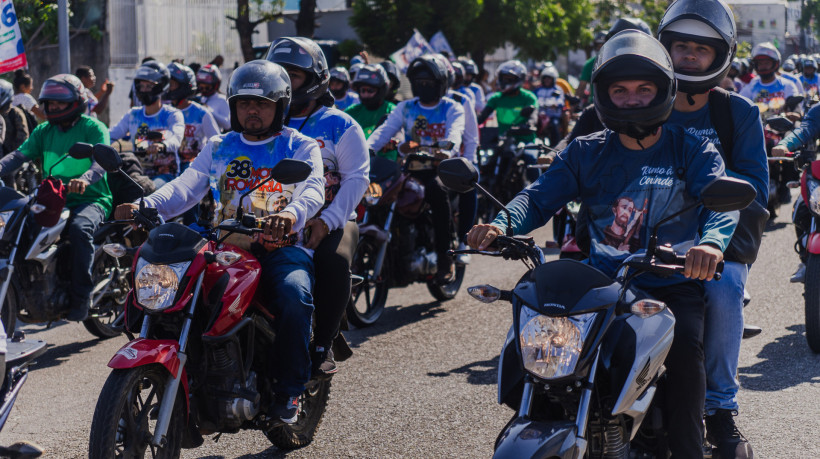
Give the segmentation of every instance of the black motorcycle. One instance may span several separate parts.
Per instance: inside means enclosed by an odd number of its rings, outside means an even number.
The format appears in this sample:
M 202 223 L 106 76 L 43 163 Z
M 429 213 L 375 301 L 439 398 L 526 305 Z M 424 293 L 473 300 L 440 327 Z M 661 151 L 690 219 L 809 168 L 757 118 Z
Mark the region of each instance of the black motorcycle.
M 23 331 L 16 331 L 12 338 L 6 339 L 7 349 L 5 356 L 4 378 L 0 387 L 0 431 L 4 427 L 21 388 L 28 378 L 29 366 L 33 364 L 35 359 L 46 352 L 46 342 L 38 340 L 27 340 Z M 44 451 L 35 444 L 27 442 L 19 442 L 7 447 L 0 446 L 0 458 L 26 459 L 40 457 Z

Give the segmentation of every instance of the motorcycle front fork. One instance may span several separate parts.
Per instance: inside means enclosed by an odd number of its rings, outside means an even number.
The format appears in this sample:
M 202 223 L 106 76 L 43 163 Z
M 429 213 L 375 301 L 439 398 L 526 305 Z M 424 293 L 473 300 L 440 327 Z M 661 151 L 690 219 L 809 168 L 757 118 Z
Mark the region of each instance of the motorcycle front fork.
M 165 389 L 161 403 L 153 438 L 151 444 L 156 447 L 164 447 L 167 441 L 166 436 L 177 397 L 177 394 L 187 359 L 186 349 L 194 313 L 200 294 L 205 273 L 203 270 L 198 279 L 195 288 L 193 296 L 186 312 L 186 316 L 183 324 L 179 340 L 179 353 L 178 351 L 179 364 L 176 375 L 171 375 L 166 383 Z M 150 325 L 150 316 L 146 315 L 144 319 L 140 337 L 145 338 L 148 332 Z
M 383 267 L 387 249 L 392 238 L 391 229 L 397 203 L 395 200 L 391 205 L 383 228 L 387 235 L 387 239 L 383 242 L 379 248 L 374 265 L 373 273 L 373 277 L 377 279 L 380 275 Z

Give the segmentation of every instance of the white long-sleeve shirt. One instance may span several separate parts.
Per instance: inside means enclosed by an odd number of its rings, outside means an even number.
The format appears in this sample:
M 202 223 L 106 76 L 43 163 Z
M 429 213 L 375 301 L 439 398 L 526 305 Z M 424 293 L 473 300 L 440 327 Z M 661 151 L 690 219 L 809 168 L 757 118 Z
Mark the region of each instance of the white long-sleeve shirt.
M 180 170 L 181 162 L 178 152 L 185 133 L 185 123 L 183 113 L 179 110 L 164 104 L 159 111 L 152 115 L 146 115 L 144 106 L 134 107 L 121 118 L 118 123 L 109 130 L 110 138 L 112 142 L 129 136 L 136 151 L 138 144 L 147 139 L 148 131 L 160 131 L 164 134 L 162 141 L 165 145 L 165 153 L 158 154 L 153 157 L 142 160 L 146 175 L 152 177 L 162 174 L 175 174 Z
M 202 104 L 206 106 L 210 109 L 217 123 L 222 130 L 227 131 L 231 129 L 230 116 L 230 107 L 224 95 L 217 93 L 215 93 L 210 96 L 202 99 Z
M 431 145 L 441 140 L 451 141 L 454 145 L 453 152 L 459 151 L 465 127 L 465 118 L 463 105 L 447 97 L 443 97 L 434 107 L 423 107 L 417 98 L 400 102 L 397 106 L 388 116 L 385 122 L 375 130 L 367 140 L 369 147 L 375 151 L 379 151 L 391 138 L 403 128 L 405 135 L 405 141 L 413 140 L 423 145 Z
M 465 126 L 462 138 L 463 146 L 462 156 L 472 162 L 476 162 L 476 152 L 479 142 L 479 132 L 476 113 L 474 107 L 474 103 L 472 98 L 454 90 L 449 90 L 448 95 L 455 100 L 459 100 L 454 96 L 460 96 L 464 111 Z

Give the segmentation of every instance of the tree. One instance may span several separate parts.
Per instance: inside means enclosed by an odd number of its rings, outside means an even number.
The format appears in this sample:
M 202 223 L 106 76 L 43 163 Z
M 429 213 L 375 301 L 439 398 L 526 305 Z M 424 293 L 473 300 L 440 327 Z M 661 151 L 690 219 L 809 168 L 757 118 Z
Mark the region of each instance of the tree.
M 316 16 L 315 12 L 316 6 L 316 0 L 300 0 L 300 6 L 298 15 L 296 21 L 296 35 L 304 37 L 313 38 L 316 27 Z
M 511 40 L 521 51 L 524 56 L 531 57 L 535 59 L 553 59 L 570 49 L 576 49 L 586 46 L 592 39 L 592 34 L 588 26 L 593 16 L 594 10 L 592 4 L 589 0 L 555 0 L 550 2 L 531 1 L 527 2 L 510 2 L 517 22 L 515 33 L 511 36 Z
M 284 4 L 284 0 L 237 0 L 237 17 L 225 16 L 230 20 L 234 22 L 234 26 L 238 33 L 240 38 L 240 47 L 245 61 L 248 62 L 255 58 L 253 50 L 252 37 L 255 32 L 256 27 L 260 24 L 281 18 Z M 251 20 L 252 13 L 257 19 Z
M 57 0 L 30 0 L 15 3 L 15 9 L 23 38 L 26 52 L 30 53 L 43 49 L 53 48 L 58 46 Z M 98 24 L 88 24 L 85 12 L 86 0 L 76 0 L 69 3 L 70 38 L 86 33 L 96 40 L 102 39 L 102 31 Z

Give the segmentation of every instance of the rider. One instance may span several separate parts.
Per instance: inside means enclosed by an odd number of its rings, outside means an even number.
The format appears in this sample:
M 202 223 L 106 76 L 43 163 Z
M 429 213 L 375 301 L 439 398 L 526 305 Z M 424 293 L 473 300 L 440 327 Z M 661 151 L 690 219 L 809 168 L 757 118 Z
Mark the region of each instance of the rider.
M 387 73 L 389 80 L 389 89 L 387 94 L 385 100 L 394 104 L 398 104 L 397 94 L 401 84 L 400 76 L 397 65 L 390 60 L 386 60 L 379 63 L 379 64 Z
M 768 220 L 768 165 L 763 131 L 758 108 L 746 99 L 735 94 L 725 94 L 722 105 L 717 93 L 711 91 L 728 73 L 736 47 L 736 28 L 734 18 L 728 6 L 722 0 L 679 0 L 666 10 L 658 29 L 658 38 L 669 52 L 673 62 L 678 89 L 674 110 L 666 125 L 679 125 L 711 142 L 721 154 L 727 167 L 726 174 L 751 182 L 757 193 L 755 201 L 744 212 L 758 228 Z M 718 450 L 721 458 L 752 458 L 752 448 L 735 425 L 733 417 L 739 409 L 737 400 L 738 382 L 735 378 L 744 326 L 743 313 L 744 290 L 749 269 L 754 257 L 737 256 L 738 251 L 750 256 L 759 246 L 727 251 L 721 282 L 705 282 L 706 297 L 704 347 L 707 386 L 705 407 L 707 438 Z M 728 127 L 712 115 L 731 116 L 732 121 Z M 732 239 L 730 248 L 740 242 Z M 743 217 L 738 227 L 747 223 Z
M 358 94 L 350 90 L 351 82 L 350 75 L 345 67 L 337 66 L 330 70 L 330 74 L 329 89 L 334 98 L 336 108 L 343 111 L 349 107 L 359 102 Z
M 610 275 L 633 253 L 629 244 L 616 246 L 606 245 L 606 235 L 613 222 L 612 206 L 626 197 L 635 204 L 631 233 L 639 238 L 641 252 L 647 247 L 652 226 L 662 218 L 696 203 L 703 188 L 724 174 L 723 162 L 714 147 L 705 140 L 687 132 L 681 126 L 663 126 L 674 105 L 676 87 L 671 59 L 662 45 L 649 35 L 629 29 L 611 37 L 601 50 L 592 77 L 595 92 L 594 103 L 607 130 L 573 140 L 535 184 L 525 189 L 507 206 L 511 214 L 512 231 L 516 234 L 526 234 L 546 223 L 560 207 L 579 196 L 585 205 L 591 240 L 590 264 Z M 725 214 L 706 212 L 704 220 L 699 219 L 700 208 L 693 208 L 658 229 L 659 244 L 670 243 L 680 251 L 687 251 L 684 273 L 666 278 L 646 274 L 637 278 L 634 283 L 668 305 L 676 319 L 673 344 L 665 362 L 667 375 L 665 395 L 668 443 L 673 457 L 702 457 L 702 431 L 705 380 L 702 343 L 704 308 L 704 289 L 701 281 L 711 279 L 734 230 L 737 213 Z M 471 247 L 484 250 L 508 228 L 503 212 L 490 224 L 475 225 L 467 239 Z
M 91 304 L 92 280 L 92 265 L 94 257 L 93 234 L 111 210 L 112 199 L 104 170 L 91 159 L 76 159 L 68 157 L 55 167 L 52 174 L 67 184 L 67 195 L 66 207 L 72 211 L 67 225 L 71 254 L 71 275 L 70 298 L 71 308 L 66 318 L 70 320 L 81 321 L 86 319 Z M 7 175 L 28 161 L 41 161 L 47 172 L 77 142 L 109 144 L 109 134 L 104 124 L 98 120 L 85 115 L 86 103 L 82 82 L 74 75 L 62 74 L 46 79 L 40 92 L 39 105 L 44 107 L 47 121 L 34 128 L 29 137 L 17 150 L 0 160 L 0 176 Z
M 390 86 L 388 74 L 382 66 L 369 64 L 362 67 L 352 84 L 353 90 L 359 94 L 360 103 L 351 106 L 344 111 L 349 115 L 362 127 L 365 138 L 369 138 L 376 128 L 384 122 L 389 114 L 395 109 L 396 105 L 386 100 L 387 93 Z M 390 149 L 386 152 L 380 151 L 376 154 L 395 161 L 397 157 L 396 149 Z
M 208 64 L 200 68 L 196 73 L 196 77 L 197 89 L 201 96 L 201 104 L 210 109 L 218 125 L 223 131 L 227 131 L 231 129 L 230 109 L 227 99 L 219 91 L 221 83 L 221 73 L 218 67 L 212 64 Z
M 758 76 L 754 78 L 741 90 L 740 95 L 748 98 L 754 103 L 768 103 L 776 98 L 785 99 L 793 95 L 800 95 L 800 91 L 793 82 L 776 73 L 780 65 L 781 55 L 773 43 L 765 42 L 755 46 L 752 52 L 752 62 Z M 779 113 L 779 107 L 772 107 L 775 113 Z
M 331 346 L 335 339 L 351 292 L 350 267 L 359 239 L 358 227 L 355 221 L 356 209 L 369 185 L 369 156 L 365 138 L 361 128 L 350 116 L 333 107 L 333 96 L 328 92 L 329 74 L 325 56 L 318 44 L 309 39 L 301 37 L 282 37 L 273 42 L 268 53 L 268 59 L 283 66 L 289 74 L 293 88 L 293 98 L 286 125 L 316 140 L 321 148 L 325 182 L 325 206 L 308 220 L 305 226 L 312 231 L 306 247 L 315 250 L 315 279 L 314 299 L 316 307 L 316 325 L 314 333 L 315 350 L 312 356 L 313 372 L 328 375 L 336 372 L 337 368 Z
M 165 65 L 157 61 L 148 61 L 140 66 L 134 79 L 136 94 L 142 105 L 133 108 L 123 116 L 117 124 L 109 130 L 110 138 L 114 141 L 130 136 L 135 153 L 145 141 L 149 143 L 145 150 L 145 174 L 152 178 L 156 187 L 160 187 L 174 178 L 179 170 L 179 156 L 177 155 L 185 130 L 184 115 L 177 109 L 163 104 L 161 98 L 168 89 L 171 75 Z M 149 131 L 161 131 L 163 135 L 161 140 L 149 139 Z
M 449 141 L 454 144 L 453 151 L 441 151 L 439 155 L 447 157 L 458 154 L 465 126 L 464 106 L 446 96 L 448 79 L 447 68 L 432 54 L 425 54 L 412 61 L 407 71 L 407 76 L 410 81 L 414 98 L 401 102 L 388 116 L 387 120 L 371 134 L 368 140 L 368 146 L 377 152 L 388 143 L 394 135 L 404 128 L 405 142 L 399 146 L 399 152 L 404 155 L 411 153 L 410 141 L 422 144 L 431 144 L 441 141 Z M 432 210 L 437 264 L 436 282 L 445 283 L 450 279 L 452 261 L 447 254 L 450 244 L 450 203 L 447 193 L 434 171 L 422 171 L 414 174 L 422 181 L 425 188 L 424 198 Z
M 562 89 L 556 85 L 559 75 L 558 71 L 554 65 L 545 65 L 540 74 L 541 87 L 536 90 L 535 94 L 538 100 L 540 129 L 549 139 L 550 145 L 555 145 L 560 141 L 561 137 L 560 129 L 562 116 L 565 103 L 565 95 Z
M 802 73 L 800 77 L 801 83 L 802 83 L 807 96 L 813 96 L 818 94 L 818 86 L 820 83 L 820 78 L 817 74 L 817 64 L 813 58 L 808 57 L 802 60 Z
M 145 206 L 157 209 L 161 217 L 168 218 L 181 214 L 199 202 L 210 190 L 222 210 L 216 217 L 217 222 L 232 217 L 243 191 L 252 182 L 243 180 L 274 167 L 283 157 L 306 161 L 313 167 L 310 177 L 298 186 L 274 184 L 259 188 L 243 204 L 245 211 L 265 220 L 265 230 L 250 247 L 262 264 L 259 297 L 275 318 L 276 340 L 270 354 L 278 378 L 273 388 L 277 396 L 269 412 L 287 423 L 295 422 L 300 411 L 299 398 L 310 378 L 309 345 L 313 307 L 311 295 L 314 265 L 311 251 L 299 242 L 294 246 L 285 238 L 293 233 L 301 234 L 307 220 L 321 208 L 323 201 L 323 186 L 320 149 L 313 140 L 283 125 L 290 101 L 290 80 L 283 67 L 264 60 L 255 60 L 241 66 L 234 71 L 229 82 L 228 92 L 233 131 L 210 139 L 188 169 L 164 187 L 145 199 Z M 122 219 L 130 218 L 139 205 L 129 203 L 117 207 L 116 216 Z M 285 209 L 273 214 L 267 203 L 277 201 L 282 195 L 290 198 Z
M 190 164 L 210 137 L 221 134 L 212 112 L 193 100 L 197 90 L 195 74 L 189 67 L 178 63 L 171 63 L 168 67 L 170 78 L 169 88 L 164 98 L 170 101 L 171 105 L 182 112 L 185 124 L 184 136 L 178 151 L 181 162 L 181 171 L 185 170 Z
M 486 97 L 483 89 L 476 79 L 477 79 L 479 72 L 478 67 L 472 59 L 468 58 L 462 58 L 458 60 L 463 66 L 465 71 L 464 76 L 464 87 L 472 92 L 475 97 L 475 104 L 476 112 L 479 113 L 484 110 L 486 103 Z

